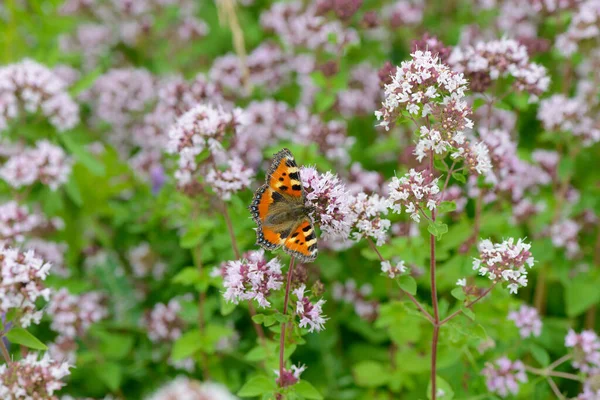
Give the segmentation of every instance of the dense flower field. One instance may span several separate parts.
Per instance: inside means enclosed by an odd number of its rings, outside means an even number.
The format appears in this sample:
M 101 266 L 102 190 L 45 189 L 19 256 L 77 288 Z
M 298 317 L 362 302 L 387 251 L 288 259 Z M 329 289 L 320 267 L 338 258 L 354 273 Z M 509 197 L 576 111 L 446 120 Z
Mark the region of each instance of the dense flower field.
M 37 0 L 3 0 L 0 11 L 0 399 L 150 399 L 154 400 L 305 399 L 563 399 L 600 400 L 600 223 L 600 0 Z

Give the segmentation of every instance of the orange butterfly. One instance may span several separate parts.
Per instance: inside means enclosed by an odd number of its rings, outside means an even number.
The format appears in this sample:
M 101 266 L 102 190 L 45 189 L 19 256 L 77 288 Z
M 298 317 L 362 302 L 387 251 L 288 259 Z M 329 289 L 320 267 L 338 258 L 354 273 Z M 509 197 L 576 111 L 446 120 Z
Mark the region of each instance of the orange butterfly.
M 287 253 L 305 263 L 314 261 L 317 255 L 317 240 L 314 228 L 309 217 L 314 208 L 305 205 L 305 193 L 299 175 L 299 169 L 290 151 L 284 148 L 275 155 L 267 174 L 266 184 L 260 187 L 256 192 L 252 203 L 249 208 L 258 227 L 257 232 L 257 244 L 268 250 L 274 250 L 280 247 Z

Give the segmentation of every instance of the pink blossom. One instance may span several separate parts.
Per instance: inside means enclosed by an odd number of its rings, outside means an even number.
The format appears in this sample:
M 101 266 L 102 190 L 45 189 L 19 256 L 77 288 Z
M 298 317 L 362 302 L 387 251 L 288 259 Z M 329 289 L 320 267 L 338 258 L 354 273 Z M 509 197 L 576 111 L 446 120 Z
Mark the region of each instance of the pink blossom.
M 78 295 L 70 294 L 67 289 L 63 288 L 53 294 L 48 305 L 47 313 L 52 319 L 51 328 L 60 335 L 69 338 L 74 338 L 77 336 L 83 336 L 89 329 L 91 325 L 107 317 L 108 311 L 103 303 L 105 296 L 97 292 L 89 292 Z
M 44 282 L 48 276 L 51 265 L 35 255 L 33 251 L 20 252 L 16 249 L 6 247 L 0 249 L 0 311 L 5 313 L 12 309 L 16 309 L 17 313 L 16 321 L 25 328 L 32 323 L 39 324 L 43 311 L 37 309 L 36 303 L 39 298 L 49 301 L 50 289 L 45 287 Z
M 161 303 L 156 304 L 153 309 L 147 312 L 142 322 L 147 330 L 148 336 L 152 342 L 171 342 L 176 340 L 182 335 L 185 323 L 177 314 L 182 309 L 180 304 L 176 299 L 171 299 L 167 304 Z
M 284 368 L 283 372 L 283 376 L 280 377 L 280 370 L 273 370 L 278 377 L 277 382 L 281 387 L 285 387 L 293 385 L 297 383 L 300 379 L 300 375 L 306 370 L 306 366 L 300 364 L 297 366 L 293 365 L 288 369 Z
M 55 191 L 60 186 L 64 185 L 68 180 L 72 170 L 73 160 L 67 156 L 63 149 L 53 144 L 46 140 L 41 140 L 36 143 L 36 147 L 23 150 L 22 152 L 11 157 L 0 168 L 0 177 L 13 187 L 18 188 L 31 185 L 36 181 L 48 186 L 51 190 Z
M 130 249 L 127 253 L 127 257 L 132 268 L 134 277 L 143 278 L 150 276 L 157 280 L 161 280 L 164 276 L 167 266 L 151 248 L 149 243 L 143 242 L 138 245 Z
M 27 240 L 24 246 L 27 250 L 32 250 L 41 258 L 52 264 L 51 273 L 61 277 L 66 277 L 70 276 L 71 272 L 66 266 L 65 261 L 65 254 L 68 248 L 65 243 L 60 243 L 52 242 L 37 238 L 32 238 Z
M 228 168 L 223 171 L 217 168 L 211 168 L 206 175 L 205 182 L 212 187 L 212 188 L 219 197 L 224 200 L 230 200 L 232 195 L 239 191 L 249 187 L 255 172 L 251 169 L 246 167 L 242 161 L 236 157 L 228 161 Z
M 169 382 L 159 389 L 148 398 L 148 400 L 155 400 L 196 399 L 235 400 L 238 398 L 230 393 L 225 386 L 217 383 L 208 382 L 204 383 L 181 376 Z
M 495 282 L 502 281 L 507 282 L 510 293 L 517 293 L 519 287 L 526 287 L 528 282 L 527 277 L 528 272 L 525 266 L 532 267 L 534 263 L 534 258 L 529 250 L 531 246 L 520 239 L 515 243 L 513 237 L 500 243 L 495 243 L 487 239 L 480 241 L 478 247 L 481 258 L 474 258 L 473 263 L 473 270 L 477 270 L 481 276 L 486 276 L 491 280 Z
M 28 398 L 30 394 L 35 394 L 39 399 L 58 400 L 54 393 L 60 390 L 66 384 L 61 380 L 70 374 L 69 370 L 71 366 L 66 362 L 58 362 L 51 359 L 47 353 L 39 360 L 37 353 L 29 353 L 26 357 L 13 363 L 0 365 L 0 397 L 7 400 L 15 400 Z
M 490 392 L 497 394 L 502 397 L 506 397 L 510 394 L 514 395 L 518 394 L 520 383 L 524 383 L 528 381 L 527 376 L 525 372 L 524 365 L 521 361 L 510 361 L 507 357 L 503 357 L 492 363 L 488 362 L 482 372 L 482 373 L 486 378 L 486 384 Z
M 406 272 L 407 270 L 404 260 L 400 260 L 393 267 L 390 261 L 381 261 L 381 271 L 385 274 L 392 279 Z
M 595 332 L 590 330 L 585 330 L 578 334 L 571 329 L 565 337 L 565 347 L 572 348 L 574 358 L 572 362 L 573 367 L 578 369 L 582 372 L 588 374 L 596 374 L 600 373 L 600 340 Z
M 355 313 L 361 318 L 370 321 L 375 320 L 378 314 L 379 304 L 376 300 L 367 300 L 367 297 L 372 293 L 373 287 L 369 284 L 365 283 L 358 289 L 356 283 L 353 279 L 348 279 L 345 283 L 335 282 L 333 286 L 332 295 L 334 299 L 354 306 Z
M 349 207 L 351 211 L 353 223 L 355 230 L 352 234 L 353 239 L 357 241 L 364 237 L 369 238 L 374 240 L 376 245 L 380 246 L 384 244 L 388 237 L 388 232 L 391 225 L 391 221 L 382 216 L 387 215 L 389 204 L 386 198 L 381 197 L 377 194 L 368 195 L 364 193 L 360 193 L 349 198 Z
M 435 210 L 437 206 L 437 194 L 439 193 L 438 178 L 434 178 L 432 174 L 422 171 L 417 172 L 412 168 L 406 175 L 400 178 L 394 177 L 389 184 L 389 203 L 391 210 L 397 213 L 401 213 L 403 207 L 415 222 L 419 222 L 421 217 L 420 212 L 424 212 L 424 209 Z
M 222 272 L 223 280 L 223 284 L 226 290 L 223 294 L 226 300 L 236 304 L 244 300 L 256 300 L 262 308 L 271 306 L 268 297 L 272 291 L 281 289 L 283 284 L 281 271 L 282 267 L 278 259 L 274 258 L 267 262 L 264 256 L 264 250 L 261 250 L 249 252 L 244 259 L 240 260 L 230 261 L 226 263 Z
M 578 236 L 581 229 L 580 224 L 573 220 L 568 218 L 566 219 L 562 219 L 552 224 L 549 228 L 549 234 L 553 244 L 558 248 L 564 248 L 566 251 L 567 258 L 572 259 L 576 257 L 580 252 L 580 247 L 578 241 Z
M 524 305 L 517 311 L 509 312 L 508 319 L 513 321 L 518 329 L 522 338 L 527 338 L 531 336 L 538 337 L 541 335 L 542 326 L 542 322 L 536 308 Z
M 65 82 L 48 68 L 32 60 L 26 59 L 18 63 L 5 66 L 0 68 L 0 117 L 0 130 L 6 129 L 11 121 L 17 119 L 23 111 L 27 113 L 41 112 L 57 130 L 61 132 L 72 128 L 79 123 L 79 108 L 67 91 Z
M 302 284 L 296 289 L 292 291 L 297 298 L 295 313 L 300 319 L 299 327 L 301 328 L 308 327 L 309 332 L 317 331 L 318 332 L 324 329 L 324 325 L 327 319 L 322 313 L 322 305 L 326 302 L 322 298 L 315 303 L 312 303 L 309 298 L 305 294 L 306 286 Z

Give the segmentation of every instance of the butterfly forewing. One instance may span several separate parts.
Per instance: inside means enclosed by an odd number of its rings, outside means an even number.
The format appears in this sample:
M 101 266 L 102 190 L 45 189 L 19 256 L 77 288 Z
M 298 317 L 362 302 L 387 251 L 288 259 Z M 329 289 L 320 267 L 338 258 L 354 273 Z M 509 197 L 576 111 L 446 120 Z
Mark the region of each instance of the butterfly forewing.
M 267 183 L 272 189 L 284 194 L 295 197 L 303 197 L 303 189 L 299 174 L 299 169 L 292 154 L 287 149 L 283 149 L 275 155 L 267 175 Z

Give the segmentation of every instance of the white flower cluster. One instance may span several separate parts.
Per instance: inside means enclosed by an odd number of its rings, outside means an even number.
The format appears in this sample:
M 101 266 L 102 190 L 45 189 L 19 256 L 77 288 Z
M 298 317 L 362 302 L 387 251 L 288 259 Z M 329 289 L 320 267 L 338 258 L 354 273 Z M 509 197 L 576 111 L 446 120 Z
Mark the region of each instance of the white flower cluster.
M 392 77 L 392 83 L 385 85 L 385 98 L 382 109 L 374 113 L 379 120 L 383 120 L 379 125 L 388 129 L 395 121 L 402 111 L 407 111 L 409 115 L 417 117 L 426 116 L 432 114 L 434 104 L 445 104 L 453 100 L 461 104 L 467 89 L 467 81 L 461 73 L 454 72 L 447 66 L 440 63 L 438 58 L 430 52 L 418 50 L 411 54 L 412 59 L 401 63 Z M 472 121 L 465 118 L 464 125 L 472 128 Z
M 301 284 L 298 288 L 293 291 L 294 295 L 297 297 L 296 308 L 296 314 L 300 319 L 299 328 L 308 327 L 309 332 L 317 331 L 318 332 L 324 329 L 324 325 L 327 319 L 322 314 L 322 307 L 326 300 L 320 299 L 315 303 L 311 303 L 310 299 L 304 294 L 306 289 L 305 284 Z
M 150 396 L 146 400 L 156 400 L 195 399 L 199 400 L 203 399 L 222 400 L 237 400 L 237 397 L 230 393 L 224 385 L 208 382 L 204 383 L 182 376 L 175 379 L 165 385 Z
M 44 286 L 43 281 L 47 278 L 51 265 L 35 255 L 33 251 L 21 252 L 15 248 L 0 248 L 0 312 L 5 313 L 12 309 L 16 309 L 18 322 L 21 326 L 26 327 L 33 323 L 39 323 L 44 312 L 36 309 L 36 301 L 40 298 L 49 301 L 50 289 Z
M 32 148 L 28 148 L 10 157 L 0 168 L 0 178 L 4 180 L 10 185 L 15 188 L 19 188 L 25 186 L 29 186 L 37 182 L 47 185 L 51 190 L 55 190 L 67 182 L 72 170 L 73 160 L 67 156 L 62 148 L 53 144 L 46 140 L 41 140 L 36 143 L 36 147 Z
M 591 110 L 587 100 L 581 96 L 569 98 L 561 94 L 556 94 L 541 101 L 537 117 L 542 123 L 545 130 L 556 132 L 568 132 L 581 139 L 583 145 L 590 146 L 600 141 L 600 128 L 595 116 L 590 115 Z
M 414 221 L 419 222 L 421 217 L 420 212 L 424 212 L 424 208 L 431 210 L 437 209 L 437 194 L 439 193 L 438 178 L 433 178 L 432 175 L 422 171 L 417 172 L 412 168 L 406 175 L 400 178 L 394 177 L 389 184 L 389 204 L 391 209 L 397 213 L 401 213 L 402 205 Z
M 503 281 L 508 283 L 507 287 L 511 293 L 517 293 L 519 287 L 526 287 L 528 282 L 526 266 L 532 267 L 534 263 L 534 259 L 530 251 L 531 245 L 524 242 L 521 238 L 515 243 L 515 239 L 511 238 L 500 243 L 494 243 L 487 239 L 480 242 L 478 246 L 480 257 L 473 260 L 473 270 L 477 270 L 481 276 L 486 276 L 493 281 Z
M 41 215 L 35 213 L 31 213 L 25 206 L 21 206 L 15 201 L 10 201 L 0 205 L 0 243 L 5 242 L 22 242 L 24 239 L 24 235 L 40 227 L 45 221 Z
M 44 399 L 55 400 L 59 399 L 53 394 L 62 388 L 66 384 L 61 380 L 70 374 L 69 370 L 70 366 L 67 362 L 58 362 L 51 359 L 48 353 L 38 360 L 38 353 L 29 353 L 26 357 L 16 362 L 0 365 L 0 398 L 7 400 L 38 399 Z
M 26 59 L 18 63 L 5 66 L 0 68 L 0 131 L 6 129 L 11 121 L 19 117 L 23 107 L 25 112 L 30 113 L 41 112 L 58 131 L 64 131 L 72 128 L 79 123 L 79 107 L 67 92 L 65 82 L 50 69 L 32 60 Z
M 146 314 L 143 324 L 146 327 L 150 340 L 154 342 L 164 341 L 169 342 L 174 341 L 179 338 L 182 334 L 184 326 L 184 322 L 177 314 L 181 309 L 180 303 L 175 299 L 171 299 L 168 304 L 160 303 L 156 304 L 152 310 Z
M 382 261 L 381 264 L 381 271 L 389 277 L 393 279 L 393 278 L 406 272 L 407 270 L 405 264 L 406 263 L 402 260 L 396 263 L 393 267 L 390 261 Z
M 376 194 L 368 195 L 361 192 L 351 198 L 350 205 L 350 209 L 353 215 L 354 224 L 355 230 L 352 235 L 353 239 L 357 241 L 364 237 L 373 238 L 377 246 L 383 245 L 387 239 L 387 234 L 391 225 L 390 220 L 381 217 L 388 214 L 388 200 Z

